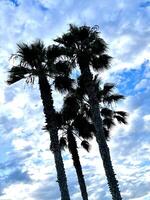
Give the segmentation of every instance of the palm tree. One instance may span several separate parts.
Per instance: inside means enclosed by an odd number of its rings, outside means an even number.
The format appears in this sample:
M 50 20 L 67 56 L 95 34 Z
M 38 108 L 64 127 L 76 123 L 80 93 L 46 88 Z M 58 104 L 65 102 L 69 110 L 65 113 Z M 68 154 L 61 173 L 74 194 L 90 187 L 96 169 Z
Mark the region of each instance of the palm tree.
M 93 134 L 95 131 L 94 127 L 91 121 L 91 114 L 90 107 L 86 98 L 84 92 L 79 85 L 76 89 L 71 91 L 65 98 L 63 107 L 62 112 L 63 122 L 61 127 L 62 133 L 61 131 L 62 137 L 60 138 L 60 142 L 62 149 L 68 146 L 69 150 L 72 155 L 73 162 L 75 167 L 83 199 L 87 199 L 86 187 L 83 175 L 77 148 L 77 144 L 75 138 L 76 136 L 82 141 L 81 144 L 88 152 L 90 150 L 90 146 L 88 140 L 93 138 Z M 123 95 L 115 94 L 113 92 L 114 85 L 106 83 L 103 88 L 99 88 L 99 102 L 101 102 L 101 106 L 100 111 L 102 117 L 103 123 L 103 130 L 105 135 L 105 139 L 108 140 L 110 136 L 110 132 L 111 128 L 115 125 L 115 118 L 120 123 L 126 124 L 126 112 L 120 111 L 116 111 L 112 110 L 112 105 L 114 101 L 116 102 L 121 99 Z M 99 84 L 97 80 L 97 84 Z
M 61 194 L 61 200 L 70 200 L 68 189 L 66 176 L 64 168 L 63 159 L 62 161 L 61 151 L 58 138 L 58 132 L 59 124 L 57 123 L 58 119 L 58 116 L 55 110 L 53 105 L 52 90 L 47 78 L 47 75 L 53 76 L 53 75 L 57 70 L 56 63 L 54 66 L 54 61 L 56 57 L 60 55 L 60 49 L 58 50 L 56 46 L 52 47 L 45 48 L 43 43 L 40 41 L 35 42 L 30 45 L 24 44 L 19 44 L 17 52 L 14 57 L 19 60 L 19 64 L 11 68 L 9 72 L 9 77 L 7 83 L 10 85 L 22 79 L 26 78 L 27 82 L 34 82 L 34 77 L 37 76 L 38 80 L 39 88 L 43 105 L 43 109 L 45 116 L 46 123 L 46 127 L 50 135 L 51 145 L 51 150 L 53 153 L 56 167 L 58 182 Z M 51 75 L 50 73 L 51 70 Z
M 73 163 L 75 168 L 80 188 L 82 197 L 83 200 L 88 200 L 88 196 L 85 182 L 83 174 L 77 147 L 76 137 L 77 137 L 82 141 L 81 144 L 88 152 L 89 150 L 89 144 L 87 140 L 93 137 L 91 125 L 86 119 L 85 117 L 83 120 L 83 116 L 78 112 L 80 112 L 80 108 L 79 103 L 77 99 L 74 94 L 70 92 L 65 98 L 63 107 L 61 112 L 63 121 L 62 119 L 61 131 L 62 135 L 60 139 L 60 144 L 63 150 L 67 146 L 72 156 Z M 82 137 L 83 139 L 80 138 Z
M 100 153 L 102 160 L 109 187 L 113 200 L 121 200 L 122 198 L 119 189 L 119 185 L 115 175 L 110 156 L 109 148 L 106 142 L 103 127 L 103 123 L 99 108 L 98 89 L 96 84 L 93 78 L 93 73 L 92 75 L 91 68 L 97 71 L 100 71 L 104 69 L 108 69 L 110 67 L 110 63 L 111 57 L 106 54 L 107 46 L 103 39 L 99 37 L 99 33 L 96 27 L 92 28 L 87 26 L 83 26 L 79 27 L 72 25 L 70 25 L 69 32 L 60 37 L 55 40 L 59 45 L 66 49 L 66 56 L 70 57 L 74 60 L 74 64 L 80 68 L 81 74 L 81 81 L 86 92 L 88 97 L 92 115 L 92 119 L 95 129 L 95 134 L 96 140 L 98 144 Z

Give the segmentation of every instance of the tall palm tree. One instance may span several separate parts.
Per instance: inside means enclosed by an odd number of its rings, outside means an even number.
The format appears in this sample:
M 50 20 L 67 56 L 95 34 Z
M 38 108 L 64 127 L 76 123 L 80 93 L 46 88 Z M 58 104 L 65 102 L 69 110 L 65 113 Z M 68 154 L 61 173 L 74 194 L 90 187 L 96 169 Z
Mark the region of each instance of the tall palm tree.
M 93 131 L 90 125 L 93 126 L 85 119 L 87 118 L 81 120 L 80 107 L 79 103 L 77 99 L 74 94 L 70 92 L 65 98 L 63 107 L 61 112 L 62 116 L 62 122 L 61 129 L 62 136 L 60 139 L 60 144 L 63 149 L 67 146 L 72 156 L 73 163 L 75 168 L 80 188 L 82 197 L 83 200 L 88 200 L 88 195 L 84 178 L 81 165 L 77 147 L 76 136 L 82 141 L 81 144 L 88 152 L 89 150 L 89 144 L 87 140 L 88 139 L 93 137 L 92 131 Z M 78 121 L 80 116 L 80 124 Z M 82 131 L 81 129 L 82 126 Z M 82 137 L 83 139 L 80 138 Z
M 63 123 L 61 127 L 62 133 L 61 131 L 62 137 L 60 138 L 60 142 L 62 149 L 68 146 L 69 150 L 72 155 L 73 162 L 75 167 L 83 199 L 87 198 L 86 188 L 79 157 L 78 153 L 76 140 L 75 137 L 77 136 L 82 140 L 81 145 L 88 151 L 90 150 L 90 146 L 87 140 L 93 138 L 93 134 L 95 131 L 94 127 L 91 121 L 91 110 L 83 90 L 85 88 L 82 88 L 78 85 L 77 89 L 71 91 L 65 98 L 64 103 L 62 110 Z M 111 128 L 115 125 L 115 118 L 120 123 L 126 124 L 126 116 L 127 116 L 126 112 L 120 111 L 115 111 L 112 109 L 113 103 L 119 101 L 122 96 L 123 95 L 115 94 L 113 92 L 114 85 L 106 83 L 103 88 L 99 88 L 99 102 L 101 102 L 100 112 L 102 117 L 103 123 L 103 130 L 105 135 L 105 139 L 108 140 L 110 136 L 110 132 Z M 96 80 L 98 85 L 100 83 Z
M 19 64 L 11 68 L 9 72 L 9 77 L 7 81 L 9 85 L 26 78 L 28 83 L 29 81 L 33 83 L 35 75 L 38 79 L 39 88 L 43 105 L 43 109 L 45 116 L 46 123 L 46 127 L 50 135 L 51 145 L 51 151 L 53 152 L 55 163 L 57 174 L 58 182 L 61 194 L 61 200 L 70 200 L 69 192 L 68 189 L 66 176 L 64 168 L 63 159 L 62 161 L 61 151 L 58 138 L 58 131 L 59 125 L 57 122 L 58 116 L 55 110 L 53 105 L 52 90 L 47 78 L 47 75 L 53 76 L 53 75 L 57 69 L 56 65 L 54 65 L 54 61 L 56 57 L 60 55 L 60 50 L 58 51 L 57 47 L 55 47 L 46 49 L 41 41 L 34 42 L 30 45 L 24 44 L 19 44 L 17 52 L 14 57 L 19 60 Z M 50 73 L 51 70 L 51 75 Z
M 87 26 L 83 26 L 79 27 L 72 25 L 70 25 L 69 32 L 60 37 L 55 40 L 59 45 L 66 49 L 66 55 L 73 59 L 76 66 L 79 66 L 81 72 L 81 76 L 83 87 L 84 87 L 88 97 L 92 115 L 92 119 L 95 129 L 95 134 L 96 140 L 98 144 L 100 153 L 102 160 L 109 187 L 113 200 L 120 200 L 122 199 L 119 188 L 119 185 L 115 175 L 111 160 L 109 148 L 106 142 L 103 127 L 103 123 L 102 118 L 100 114 L 99 107 L 98 91 L 97 86 L 95 83 L 91 69 L 92 68 L 97 71 L 100 71 L 104 69 L 108 69 L 110 67 L 110 63 L 111 57 L 106 54 L 107 46 L 103 39 L 99 37 L 99 33 L 96 28 L 92 28 Z

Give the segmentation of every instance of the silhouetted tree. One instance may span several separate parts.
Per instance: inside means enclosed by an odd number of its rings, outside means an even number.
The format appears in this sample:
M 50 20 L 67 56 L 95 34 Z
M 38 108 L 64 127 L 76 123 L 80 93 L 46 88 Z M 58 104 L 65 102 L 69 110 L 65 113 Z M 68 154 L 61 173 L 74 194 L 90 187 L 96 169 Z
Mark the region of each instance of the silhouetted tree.
M 72 155 L 72 157 L 77 174 L 80 187 L 83 199 L 87 198 L 87 195 L 85 183 L 83 176 L 82 169 L 80 162 L 79 155 L 77 149 L 77 145 L 75 137 L 77 136 L 84 139 L 80 144 L 89 152 L 90 146 L 88 140 L 93 138 L 93 134 L 95 133 L 95 129 L 92 123 L 91 116 L 92 116 L 91 111 L 86 94 L 83 89 L 81 85 L 76 88 L 78 89 L 72 91 L 65 97 L 64 104 L 62 110 L 62 114 L 64 123 L 61 128 L 63 135 L 60 139 L 60 143 L 63 149 L 68 146 L 69 150 Z M 103 122 L 103 130 L 105 135 L 105 139 L 108 140 L 110 136 L 110 132 L 111 128 L 115 125 L 115 118 L 120 123 L 126 124 L 126 116 L 127 116 L 126 112 L 120 111 L 116 111 L 112 110 L 113 103 L 118 101 L 124 97 L 118 94 L 113 93 L 114 85 L 106 83 L 102 89 L 98 86 L 99 94 L 99 103 L 101 103 L 100 111 Z M 99 82 L 97 80 L 97 86 Z M 80 80 L 79 83 L 80 85 Z
M 54 62 L 57 56 L 61 55 L 61 49 L 54 46 L 52 47 L 50 46 L 46 49 L 41 41 L 36 42 L 29 45 L 23 43 L 18 45 L 18 49 L 16 55 L 15 53 L 15 58 L 19 60 L 19 64 L 11 68 L 9 72 L 9 77 L 7 81 L 9 85 L 21 80 L 25 79 L 29 82 L 34 83 L 34 77 L 37 76 L 38 80 L 39 88 L 43 105 L 46 123 L 46 127 L 50 135 L 51 143 L 51 151 L 53 151 L 56 168 L 58 181 L 61 193 L 61 200 L 70 200 L 68 189 L 66 176 L 64 168 L 63 159 L 62 161 L 61 151 L 58 138 L 58 130 L 59 126 L 58 122 L 58 115 L 55 110 L 53 105 L 52 90 L 48 81 L 47 76 L 53 77 L 53 76 L 58 70 L 61 64 L 65 65 L 62 61 L 62 63 L 57 62 L 57 64 Z M 66 70 L 69 74 L 68 68 Z M 57 77 L 55 81 L 57 83 Z M 67 79 L 63 77 L 65 80 Z
M 104 168 L 111 194 L 113 200 L 122 200 L 121 196 L 117 179 L 116 179 L 110 156 L 109 148 L 106 142 L 105 136 L 103 128 L 103 123 L 99 108 L 100 108 L 98 96 L 98 90 L 97 85 L 93 78 L 93 75 L 91 71 L 91 68 L 96 71 L 101 71 L 105 69 L 109 69 L 111 57 L 106 54 L 107 46 L 104 40 L 100 37 L 96 27 L 90 28 L 92 27 L 84 26 L 78 27 L 74 25 L 70 25 L 70 29 L 69 29 L 68 33 L 63 34 L 63 36 L 56 39 L 55 40 L 61 47 L 66 49 L 65 56 L 71 58 L 75 66 L 79 66 L 81 73 L 80 80 L 85 91 L 88 97 L 92 116 L 92 120 L 95 128 L 95 134 L 96 140 L 99 146 L 99 149 L 103 163 Z
M 62 136 L 60 139 L 60 144 L 63 150 L 67 146 L 72 156 L 73 162 L 76 172 L 81 192 L 82 198 L 84 200 L 88 200 L 88 196 L 86 186 L 82 169 L 78 152 L 76 138 L 77 136 L 82 141 L 81 144 L 88 152 L 90 147 L 88 142 L 87 139 L 92 138 L 93 134 L 92 133 L 93 129 L 88 129 L 87 125 L 91 125 L 86 119 L 82 120 L 79 121 L 79 115 L 81 119 L 80 109 L 80 106 L 77 99 L 73 94 L 69 93 L 65 98 L 63 107 L 61 112 L 62 116 L 62 127 L 61 125 Z

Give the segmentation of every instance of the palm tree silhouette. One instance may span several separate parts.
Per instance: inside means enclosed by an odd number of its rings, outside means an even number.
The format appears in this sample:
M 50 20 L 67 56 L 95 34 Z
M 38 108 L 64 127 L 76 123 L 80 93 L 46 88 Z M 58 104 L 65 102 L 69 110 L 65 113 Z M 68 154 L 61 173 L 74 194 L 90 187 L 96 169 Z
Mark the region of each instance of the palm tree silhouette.
M 68 189 L 66 176 L 64 168 L 63 159 L 62 161 L 61 151 L 58 138 L 58 131 L 59 127 L 58 120 L 58 115 L 54 108 L 53 104 L 52 91 L 50 84 L 49 84 L 47 76 L 53 77 L 59 67 L 60 63 L 54 64 L 56 57 L 60 55 L 61 49 L 56 47 L 56 46 L 45 48 L 43 43 L 40 40 L 35 42 L 30 45 L 23 43 L 18 45 L 18 49 L 16 54 L 14 58 L 19 59 L 19 64 L 11 68 L 9 72 L 9 77 L 7 83 L 10 85 L 25 78 L 29 82 L 34 83 L 34 76 L 38 77 L 39 88 L 43 105 L 43 109 L 45 116 L 46 123 L 46 127 L 50 135 L 51 145 L 51 151 L 53 152 L 55 163 L 57 174 L 58 182 L 61 194 L 61 200 L 70 200 Z
M 63 150 L 67 145 L 72 156 L 73 162 L 75 167 L 83 199 L 88 199 L 87 194 L 86 187 L 81 166 L 75 137 L 77 136 L 82 140 L 81 144 L 88 152 L 90 149 L 90 145 L 88 140 L 93 138 L 93 133 L 95 133 L 95 129 L 92 123 L 91 116 L 91 110 L 88 102 L 86 98 L 85 99 L 86 94 L 84 92 L 84 88 L 78 85 L 75 91 L 72 89 L 70 93 L 65 97 L 64 104 L 62 110 L 63 123 L 61 127 L 62 132 L 62 136 L 60 139 L 60 143 Z M 102 117 L 103 123 L 103 129 L 105 136 L 105 140 L 109 140 L 110 136 L 110 132 L 111 128 L 115 125 L 115 119 L 120 123 L 126 124 L 126 119 L 127 113 L 123 111 L 115 111 L 112 107 L 114 102 L 116 103 L 124 97 L 119 94 L 113 93 L 114 85 L 109 83 L 105 83 L 103 87 L 104 88 L 98 87 L 99 91 L 99 103 L 101 103 L 100 112 Z M 97 85 L 100 83 L 96 79 Z M 65 134 L 66 137 L 64 137 L 64 132 Z M 68 145 L 67 144 L 68 141 Z
M 89 151 L 89 144 L 87 140 L 88 139 L 92 138 L 93 136 L 92 132 L 93 130 L 88 128 L 87 125 L 92 125 L 87 121 L 86 117 L 83 123 L 83 116 L 81 121 L 80 107 L 79 103 L 77 99 L 74 94 L 74 90 L 72 88 L 72 92 L 69 93 L 65 98 L 63 107 L 61 111 L 62 119 L 62 123 L 63 121 L 61 128 L 62 136 L 60 139 L 60 144 L 63 150 L 67 146 L 72 156 L 73 163 L 75 168 L 80 188 L 82 197 L 83 200 L 88 200 L 88 196 L 85 182 L 80 161 L 76 139 L 77 136 L 81 141 L 81 145 L 88 151 Z M 80 117 L 80 121 L 79 123 L 79 119 Z
M 99 108 L 100 108 L 98 96 L 98 90 L 97 85 L 93 79 L 93 75 L 91 71 L 91 68 L 96 71 L 101 71 L 110 67 L 110 63 L 111 57 L 106 54 L 107 46 L 103 39 L 99 37 L 99 32 L 97 31 L 97 27 L 92 28 L 87 26 L 78 27 L 74 25 L 70 25 L 70 28 L 68 33 L 63 34 L 63 36 L 53 40 L 58 43 L 61 47 L 66 49 L 66 55 L 74 61 L 74 65 L 79 66 L 81 73 L 80 80 L 85 91 L 88 97 L 92 116 L 92 120 L 95 128 L 95 134 L 96 140 L 98 144 L 100 153 L 102 160 L 109 187 L 113 200 L 121 200 L 122 198 L 119 189 L 119 185 L 115 175 L 111 160 L 109 149 L 108 145 L 107 145 L 103 128 L 103 123 Z

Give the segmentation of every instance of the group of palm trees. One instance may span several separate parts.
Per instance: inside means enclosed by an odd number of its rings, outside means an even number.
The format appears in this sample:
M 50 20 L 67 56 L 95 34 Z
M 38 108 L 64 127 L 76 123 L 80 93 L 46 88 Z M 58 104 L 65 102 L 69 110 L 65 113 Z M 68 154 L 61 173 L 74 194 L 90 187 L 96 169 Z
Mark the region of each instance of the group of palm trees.
M 37 76 L 46 124 L 45 128 L 49 133 L 51 142 L 50 149 L 53 153 L 54 157 L 57 174 L 57 177 L 62 200 L 70 200 L 65 170 L 61 153 L 62 149 L 68 148 L 72 156 L 74 166 L 76 171 L 82 198 L 84 200 L 88 200 L 88 195 L 83 173 L 78 152 L 77 138 L 80 139 L 82 147 L 89 151 L 90 147 L 89 139 L 95 137 L 98 145 L 110 191 L 113 200 L 121 200 L 122 198 L 119 190 L 119 186 L 113 168 L 107 143 L 110 136 L 110 131 L 113 125 L 114 126 L 116 121 L 126 124 L 127 113 L 123 111 L 115 111 L 112 104 L 124 98 L 122 95 L 113 93 L 114 85 L 110 83 L 102 84 L 98 76 L 101 71 L 105 69 L 109 69 L 111 58 L 107 53 L 107 46 L 104 40 L 101 38 L 97 27 L 83 26 L 79 27 L 74 25 L 70 25 L 69 31 L 61 36 L 54 40 L 54 44 L 47 47 L 44 46 L 43 42 L 39 40 L 29 45 L 23 43 L 18 45 L 18 49 L 15 55 L 15 59 L 19 61 L 17 65 L 12 67 L 9 71 L 8 84 L 12 84 L 23 79 L 32 83 Z M 57 90 L 65 95 L 63 105 L 61 111 L 57 112 L 54 107 L 54 101 L 52 97 L 52 90 Z M 76 68 L 81 71 L 77 79 L 72 76 L 72 71 Z

